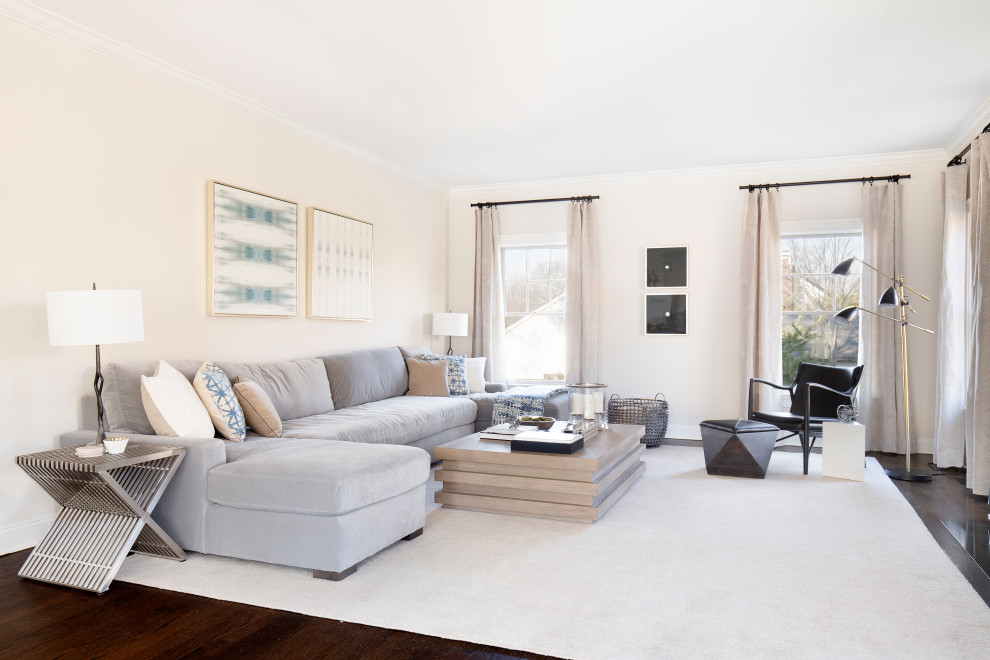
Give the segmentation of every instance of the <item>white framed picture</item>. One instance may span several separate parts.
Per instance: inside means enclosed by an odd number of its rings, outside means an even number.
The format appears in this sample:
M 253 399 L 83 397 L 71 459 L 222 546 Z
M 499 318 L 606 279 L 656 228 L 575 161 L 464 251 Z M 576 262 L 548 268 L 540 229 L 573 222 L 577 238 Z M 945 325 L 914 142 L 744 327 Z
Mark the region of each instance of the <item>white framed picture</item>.
M 373 280 L 373 223 L 312 207 L 309 214 L 308 233 L 308 263 L 307 280 L 308 296 L 307 317 L 317 319 L 372 320 Z
M 647 247 L 645 253 L 645 288 L 686 288 L 688 284 L 688 246 L 673 246 L 671 247 Z
M 208 185 L 207 282 L 207 314 L 213 316 L 295 317 L 297 312 L 297 205 L 292 202 L 216 181 L 210 181 Z
M 687 295 L 685 292 L 675 294 L 645 294 L 645 335 L 688 335 Z

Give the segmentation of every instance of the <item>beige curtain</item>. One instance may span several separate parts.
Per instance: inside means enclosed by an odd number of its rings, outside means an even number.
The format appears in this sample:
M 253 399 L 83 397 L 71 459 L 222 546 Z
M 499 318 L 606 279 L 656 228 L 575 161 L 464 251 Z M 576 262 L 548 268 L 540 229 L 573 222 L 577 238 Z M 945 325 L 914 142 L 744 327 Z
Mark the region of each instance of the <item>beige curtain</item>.
M 569 203 L 567 233 L 567 255 L 566 310 L 565 315 L 567 358 L 565 379 L 567 383 L 586 382 L 598 382 L 599 257 L 598 252 L 598 230 L 594 207 L 591 201 Z
M 967 362 L 968 370 L 965 426 L 966 440 L 967 486 L 977 495 L 990 495 L 990 135 L 984 133 L 972 143 L 969 158 L 970 208 L 969 254 L 970 270 L 970 296 L 967 321 Z
M 498 208 L 494 207 L 476 207 L 475 216 L 475 264 L 472 342 L 472 356 L 485 358 L 485 379 L 489 382 L 505 383 L 505 373 L 503 365 L 504 353 L 504 303 L 502 289 L 500 243 L 499 238 L 500 230 Z
M 866 427 L 867 449 L 899 453 L 905 453 L 903 390 L 901 371 L 900 328 L 898 323 L 884 320 L 865 313 L 860 315 L 860 351 L 865 368 L 859 394 L 861 418 Z M 861 210 L 863 221 L 863 260 L 884 273 L 895 275 L 902 271 L 901 186 L 897 183 L 863 185 L 861 196 Z M 894 282 L 862 266 L 861 295 L 860 306 L 894 317 L 898 312 L 876 307 L 881 295 Z
M 968 168 L 963 166 L 946 167 L 942 177 L 943 229 L 941 274 L 937 344 L 936 412 L 935 423 L 935 463 L 941 467 L 963 467 L 965 463 L 965 422 L 967 379 L 966 322 L 967 294 L 967 202 Z
M 741 297 L 742 339 L 742 374 L 744 381 L 741 404 L 744 417 L 748 402 L 748 383 L 750 378 L 755 377 L 779 384 L 782 379 L 780 207 L 778 190 L 755 190 L 747 194 L 743 220 L 742 285 Z M 773 405 L 773 394 L 764 386 L 756 388 L 755 407 L 766 409 Z

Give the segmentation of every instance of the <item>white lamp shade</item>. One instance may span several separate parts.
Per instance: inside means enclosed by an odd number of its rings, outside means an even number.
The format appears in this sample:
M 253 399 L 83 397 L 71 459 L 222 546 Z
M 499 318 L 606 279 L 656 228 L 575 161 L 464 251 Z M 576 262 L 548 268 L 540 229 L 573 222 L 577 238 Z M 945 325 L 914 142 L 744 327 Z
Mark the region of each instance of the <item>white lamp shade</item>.
M 56 346 L 109 344 L 141 341 L 144 339 L 141 294 L 140 290 L 75 290 L 47 292 L 47 314 L 50 345 Z
M 435 336 L 467 336 L 468 332 L 468 314 L 462 313 L 433 313 L 433 329 L 432 334 Z

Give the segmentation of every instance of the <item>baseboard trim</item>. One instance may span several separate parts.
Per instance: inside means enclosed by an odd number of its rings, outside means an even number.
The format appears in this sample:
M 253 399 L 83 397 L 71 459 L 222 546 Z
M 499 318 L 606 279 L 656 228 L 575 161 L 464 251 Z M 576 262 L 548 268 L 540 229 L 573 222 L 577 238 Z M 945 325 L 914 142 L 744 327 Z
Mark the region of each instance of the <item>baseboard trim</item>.
M 700 427 L 696 425 L 692 426 L 668 425 L 667 432 L 665 438 L 691 440 L 701 440 Z
M 0 528 L 0 555 L 6 554 L 33 547 L 42 539 L 54 520 L 56 516 L 52 515 L 34 520 L 20 523 Z

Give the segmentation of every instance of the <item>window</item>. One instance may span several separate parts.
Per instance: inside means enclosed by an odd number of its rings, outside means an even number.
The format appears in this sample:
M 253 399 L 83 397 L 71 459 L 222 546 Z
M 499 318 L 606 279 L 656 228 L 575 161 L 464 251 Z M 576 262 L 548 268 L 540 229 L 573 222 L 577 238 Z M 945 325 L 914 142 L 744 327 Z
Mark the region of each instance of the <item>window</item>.
M 860 294 L 860 278 L 857 272 L 845 277 L 830 275 L 834 266 L 845 259 L 862 254 L 862 232 L 847 229 L 827 232 L 784 233 L 781 240 L 782 274 L 782 341 L 783 383 L 792 383 L 798 364 L 804 360 L 828 365 L 851 366 L 858 364 L 859 340 L 859 318 L 852 325 L 842 325 L 831 320 L 834 313 L 846 307 L 859 304 Z
M 502 269 L 505 306 L 505 343 L 507 378 L 511 381 L 563 381 L 565 365 L 565 334 L 564 323 L 566 287 L 566 247 L 558 244 L 518 245 L 502 248 Z

